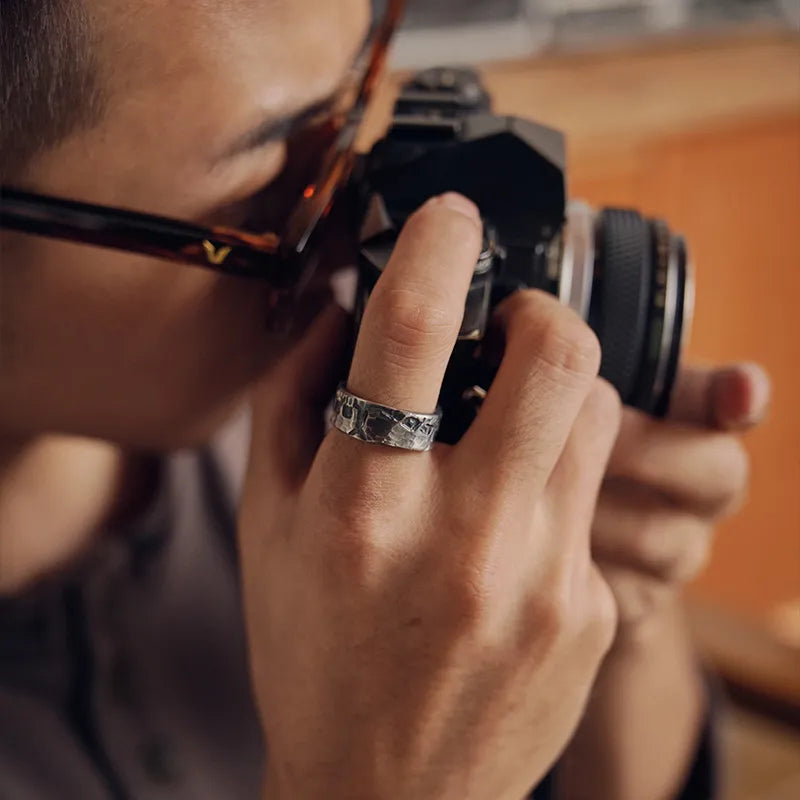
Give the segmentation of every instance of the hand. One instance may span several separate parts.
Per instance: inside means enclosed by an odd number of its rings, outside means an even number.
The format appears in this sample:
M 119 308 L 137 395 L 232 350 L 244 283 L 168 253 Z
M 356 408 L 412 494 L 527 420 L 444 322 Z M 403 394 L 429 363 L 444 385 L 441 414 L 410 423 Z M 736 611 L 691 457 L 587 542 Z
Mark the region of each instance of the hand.
M 340 325 L 334 312 L 324 315 L 256 393 L 254 437 L 240 521 L 244 595 L 253 683 L 269 749 L 267 796 L 276 798 L 519 799 L 541 778 L 570 737 L 615 627 L 613 598 L 590 560 L 589 534 L 594 505 L 621 414 L 615 392 L 597 378 L 600 348 L 583 321 L 542 293 L 522 291 L 498 311 L 506 340 L 505 358 L 476 421 L 458 445 L 418 454 L 365 444 L 333 430 L 320 443 L 319 410 L 332 391 L 337 369 L 324 369 Z M 429 202 L 410 219 L 366 309 L 348 382 L 350 390 L 375 402 L 425 412 L 433 409 L 463 314 L 464 300 L 482 240 L 477 209 L 462 197 L 447 195 Z
M 769 398 L 769 382 L 762 369 L 754 365 L 740 365 L 722 369 L 687 368 L 679 375 L 668 420 L 657 421 L 627 408 L 599 499 L 592 534 L 593 554 L 615 594 L 620 615 L 620 632 L 641 632 L 683 585 L 697 576 L 709 557 L 714 523 L 736 511 L 745 497 L 749 459 L 736 433 L 749 429 L 764 417 Z

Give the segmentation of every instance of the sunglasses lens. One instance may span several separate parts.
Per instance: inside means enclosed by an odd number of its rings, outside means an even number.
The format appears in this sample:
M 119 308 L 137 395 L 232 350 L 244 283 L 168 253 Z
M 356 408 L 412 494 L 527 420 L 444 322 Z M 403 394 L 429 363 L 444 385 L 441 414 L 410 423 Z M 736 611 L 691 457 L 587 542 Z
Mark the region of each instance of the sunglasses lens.
M 320 176 L 325 170 L 325 163 L 334 151 L 338 132 L 333 118 L 328 118 L 294 133 L 286 142 L 286 160 L 282 173 L 252 201 L 251 206 L 254 213 L 247 226 L 251 230 L 270 230 L 283 232 L 282 239 L 284 239 L 291 220 L 297 209 L 312 196 Z
M 403 3 L 399 0 L 390 0 L 373 27 L 355 67 L 332 108 L 325 118 L 296 133 L 287 144 L 287 165 L 282 176 L 266 191 L 273 197 L 295 198 L 290 210 L 268 227 L 282 232 L 282 254 L 290 263 L 290 269 L 298 282 L 302 284 L 314 259 L 314 246 L 319 238 L 320 223 L 326 219 L 339 192 L 349 179 L 355 159 L 355 145 L 364 115 L 384 62 L 391 36 L 401 14 Z

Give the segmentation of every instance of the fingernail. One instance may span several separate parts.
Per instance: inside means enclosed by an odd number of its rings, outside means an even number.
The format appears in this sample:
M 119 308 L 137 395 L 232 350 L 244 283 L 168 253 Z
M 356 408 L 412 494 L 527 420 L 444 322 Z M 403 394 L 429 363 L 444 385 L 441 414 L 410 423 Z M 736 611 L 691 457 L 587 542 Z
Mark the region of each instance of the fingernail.
M 449 192 L 434 198 L 434 202 L 437 202 L 451 210 L 462 214 L 478 222 L 480 221 L 480 213 L 476 204 L 462 195 L 454 192 Z
M 716 412 L 717 417 L 722 427 L 747 429 L 758 424 L 766 417 L 771 393 L 770 379 L 762 367 L 754 363 L 742 363 L 727 368 L 718 374 L 714 391 Z
M 755 363 L 741 364 L 740 369 L 748 375 L 751 388 L 751 394 L 749 400 L 749 412 L 744 420 L 744 424 L 758 424 L 766 417 L 771 397 L 771 381 L 765 370 L 759 365 Z

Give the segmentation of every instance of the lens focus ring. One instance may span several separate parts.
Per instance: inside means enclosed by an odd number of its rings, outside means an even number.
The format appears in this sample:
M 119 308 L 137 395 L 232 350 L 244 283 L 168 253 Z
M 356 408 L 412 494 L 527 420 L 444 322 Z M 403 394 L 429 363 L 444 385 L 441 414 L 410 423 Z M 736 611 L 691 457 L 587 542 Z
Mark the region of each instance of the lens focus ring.
M 647 313 L 650 296 L 652 265 L 652 250 L 648 224 L 638 212 L 616 209 L 604 209 L 598 222 L 597 238 L 598 262 L 602 283 L 599 300 L 597 332 L 601 343 L 603 355 L 600 374 L 615 386 L 624 402 L 629 402 L 635 388 L 643 354 L 643 347 L 646 339 Z

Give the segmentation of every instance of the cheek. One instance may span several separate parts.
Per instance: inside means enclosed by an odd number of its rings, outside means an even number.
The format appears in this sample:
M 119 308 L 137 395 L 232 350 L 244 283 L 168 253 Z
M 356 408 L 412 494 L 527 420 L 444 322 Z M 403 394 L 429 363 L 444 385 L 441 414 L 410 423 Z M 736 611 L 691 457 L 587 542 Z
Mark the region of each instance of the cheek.
M 0 405 L 4 427 L 10 419 L 29 430 L 56 429 L 66 432 L 158 443 L 162 437 L 175 435 L 177 428 L 192 430 L 217 417 L 269 363 L 273 344 L 265 328 L 269 297 L 267 289 L 253 282 L 221 278 L 202 270 L 60 243 L 32 243 L 28 257 L 7 264 L 3 272 L 3 321 L 7 331 Z

